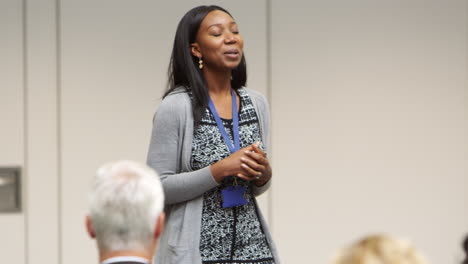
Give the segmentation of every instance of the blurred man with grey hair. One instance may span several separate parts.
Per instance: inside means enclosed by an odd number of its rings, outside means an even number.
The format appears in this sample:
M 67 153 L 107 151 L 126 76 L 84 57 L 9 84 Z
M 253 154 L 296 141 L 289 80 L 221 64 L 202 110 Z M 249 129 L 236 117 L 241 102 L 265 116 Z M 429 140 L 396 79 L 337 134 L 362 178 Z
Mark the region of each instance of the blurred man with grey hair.
M 119 161 L 104 165 L 97 170 L 89 197 L 89 214 L 86 218 L 86 225 L 88 233 L 91 237 L 96 239 L 99 252 L 100 264 L 107 264 L 116 263 L 121 264 L 151 264 L 158 240 L 163 228 L 164 218 L 163 206 L 164 202 L 164 195 L 159 178 L 154 170 L 145 165 L 131 161 Z

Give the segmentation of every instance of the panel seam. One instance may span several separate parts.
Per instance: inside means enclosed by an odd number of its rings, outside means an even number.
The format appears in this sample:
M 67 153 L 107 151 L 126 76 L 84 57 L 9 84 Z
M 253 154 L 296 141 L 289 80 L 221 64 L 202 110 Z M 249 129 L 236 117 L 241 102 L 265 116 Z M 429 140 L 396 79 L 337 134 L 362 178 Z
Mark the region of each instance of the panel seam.
M 24 143 L 23 148 L 24 153 L 23 154 L 24 161 L 23 162 L 23 169 L 21 173 L 23 179 L 20 179 L 22 184 L 21 190 L 22 192 L 21 206 L 24 217 L 24 259 L 26 264 L 30 263 L 29 262 L 29 227 L 28 196 L 29 172 L 28 168 L 29 160 L 28 149 L 29 145 L 28 136 L 29 129 L 28 122 L 28 113 L 29 109 L 28 104 L 29 100 L 28 99 L 28 66 L 27 68 L 28 56 L 27 43 L 28 39 L 27 14 L 27 0 L 22 0 L 22 50 L 23 54 L 22 58 L 23 82 L 23 140 Z
M 62 209 L 63 204 L 62 201 L 63 196 L 62 195 L 62 147 L 61 110 L 62 110 L 61 103 L 62 74 L 61 67 L 62 53 L 61 32 L 62 28 L 61 21 L 61 0 L 56 0 L 55 20 L 56 30 L 56 100 L 56 118 L 57 140 L 57 198 L 57 214 L 58 228 L 57 233 L 58 259 L 58 263 L 63 263 L 63 253 L 62 232 L 63 228 Z
M 269 149 L 270 161 L 274 154 L 274 150 L 272 142 L 273 134 L 274 132 L 272 128 L 273 119 L 273 115 L 272 109 L 273 105 L 272 98 L 272 57 L 271 59 L 272 53 L 272 29 L 272 5 L 271 0 L 266 0 L 266 48 L 267 54 L 266 58 L 267 70 L 267 81 L 266 79 L 267 87 L 267 98 L 269 103 L 270 111 L 269 144 Z M 269 221 L 270 230 L 274 231 L 273 210 L 273 196 L 274 192 L 272 187 L 269 188 L 268 205 L 268 213 L 267 217 Z

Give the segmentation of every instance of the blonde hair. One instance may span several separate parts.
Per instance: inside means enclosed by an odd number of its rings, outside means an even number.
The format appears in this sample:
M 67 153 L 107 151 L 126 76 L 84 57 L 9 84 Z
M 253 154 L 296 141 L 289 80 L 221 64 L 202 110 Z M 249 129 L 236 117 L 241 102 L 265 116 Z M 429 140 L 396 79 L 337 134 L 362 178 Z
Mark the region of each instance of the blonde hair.
M 423 256 L 407 241 L 391 237 L 391 236 L 383 234 L 377 234 L 368 236 L 354 243 L 340 252 L 331 264 L 427 264 L 427 262 Z

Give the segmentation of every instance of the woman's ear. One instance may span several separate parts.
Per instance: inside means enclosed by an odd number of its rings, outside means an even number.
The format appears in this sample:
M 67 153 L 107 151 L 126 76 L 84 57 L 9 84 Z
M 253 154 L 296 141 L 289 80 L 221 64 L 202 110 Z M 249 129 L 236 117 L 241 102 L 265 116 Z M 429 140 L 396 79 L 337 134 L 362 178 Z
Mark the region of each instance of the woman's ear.
M 191 46 L 191 52 L 193 56 L 200 58 L 202 57 L 198 43 L 192 43 Z

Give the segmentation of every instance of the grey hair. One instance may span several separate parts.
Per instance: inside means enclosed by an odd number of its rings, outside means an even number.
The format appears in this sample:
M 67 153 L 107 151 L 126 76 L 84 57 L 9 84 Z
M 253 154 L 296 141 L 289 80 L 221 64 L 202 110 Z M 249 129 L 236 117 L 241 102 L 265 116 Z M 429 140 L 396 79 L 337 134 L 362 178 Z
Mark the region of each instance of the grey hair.
M 118 161 L 104 165 L 97 170 L 89 197 L 89 215 L 98 245 L 99 249 L 103 251 L 132 250 L 150 250 L 152 243 L 157 219 L 163 210 L 164 196 L 161 184 L 158 176 L 156 172 L 148 166 L 132 161 Z

